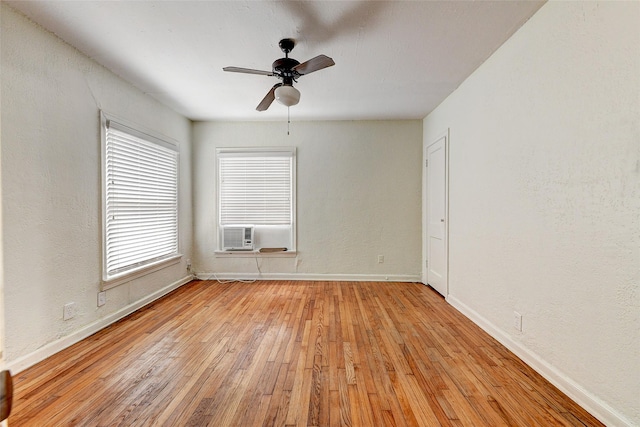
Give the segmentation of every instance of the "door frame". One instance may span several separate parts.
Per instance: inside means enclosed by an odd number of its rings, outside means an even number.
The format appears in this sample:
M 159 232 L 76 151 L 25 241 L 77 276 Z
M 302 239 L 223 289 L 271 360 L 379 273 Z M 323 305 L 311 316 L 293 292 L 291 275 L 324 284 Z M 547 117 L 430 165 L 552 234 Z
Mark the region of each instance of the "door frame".
M 445 299 L 448 297 L 449 291 L 449 186 L 450 140 L 450 129 L 448 129 L 436 134 L 436 136 L 431 138 L 423 137 L 422 185 L 422 269 L 422 283 L 427 285 L 427 277 L 428 273 L 427 262 L 429 258 L 428 249 L 428 226 L 427 209 L 428 205 L 427 182 L 427 153 L 428 147 L 444 138 L 445 160 L 445 200 L 444 204 L 445 214 L 444 244 L 445 246 L 445 267 L 446 271 L 445 284 L 446 288 Z
M 4 282 L 3 245 L 0 245 L 0 371 L 7 369 L 5 359 L 5 340 L 6 342 L 5 325 L 4 292 Z M 2 214 L 0 209 L 0 242 L 2 242 L 2 236 L 3 230 L 1 218 Z M 8 424 L 8 420 L 0 421 L 0 427 L 6 427 Z M 2 187 L 0 182 L 0 193 Z M 0 180 L 1 182 L 1 173 L 0 175 Z M 0 200 L 2 200 L 1 196 Z

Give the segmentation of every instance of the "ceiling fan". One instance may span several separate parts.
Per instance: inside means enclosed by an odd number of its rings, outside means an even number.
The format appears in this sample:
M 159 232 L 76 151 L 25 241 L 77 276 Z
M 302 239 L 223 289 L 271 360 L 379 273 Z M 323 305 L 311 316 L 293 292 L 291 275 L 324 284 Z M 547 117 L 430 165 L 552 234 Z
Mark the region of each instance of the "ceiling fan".
M 293 49 L 296 42 L 292 39 L 287 38 L 280 40 L 279 45 L 280 49 L 285 53 L 285 57 L 275 60 L 272 65 L 272 71 L 266 71 L 236 67 L 224 67 L 223 71 L 262 75 L 269 76 L 275 76 L 283 82 L 275 84 L 263 99 L 257 106 L 256 110 L 261 111 L 267 110 L 274 100 L 274 99 L 287 107 L 295 105 L 299 102 L 300 96 L 300 92 L 293 86 L 293 82 L 297 83 L 297 79 L 304 75 L 335 65 L 333 59 L 325 55 L 319 55 L 303 63 L 287 56 Z

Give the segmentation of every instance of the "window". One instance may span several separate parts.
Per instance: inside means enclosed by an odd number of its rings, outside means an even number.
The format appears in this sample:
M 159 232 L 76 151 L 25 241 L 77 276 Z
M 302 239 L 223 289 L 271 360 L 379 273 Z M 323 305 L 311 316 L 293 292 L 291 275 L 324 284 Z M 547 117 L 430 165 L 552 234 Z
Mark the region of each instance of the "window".
M 287 248 L 288 252 L 295 250 L 295 205 L 294 201 L 295 185 L 295 148 L 224 149 L 217 149 L 218 178 L 218 228 L 231 225 L 254 225 L 254 245 L 256 249 L 270 247 Z
M 137 272 L 146 272 L 153 267 L 164 266 L 167 261 L 178 259 L 178 153 L 175 145 L 122 124 L 103 114 L 103 276 L 105 282 L 116 281 Z

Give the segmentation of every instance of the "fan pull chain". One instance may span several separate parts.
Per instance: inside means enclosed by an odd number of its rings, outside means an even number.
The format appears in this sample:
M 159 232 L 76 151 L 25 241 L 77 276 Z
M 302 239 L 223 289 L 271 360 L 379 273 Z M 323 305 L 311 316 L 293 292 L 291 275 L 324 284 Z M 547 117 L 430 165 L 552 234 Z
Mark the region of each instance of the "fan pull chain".
M 287 135 L 290 135 L 290 107 L 287 107 L 288 113 L 287 131 Z

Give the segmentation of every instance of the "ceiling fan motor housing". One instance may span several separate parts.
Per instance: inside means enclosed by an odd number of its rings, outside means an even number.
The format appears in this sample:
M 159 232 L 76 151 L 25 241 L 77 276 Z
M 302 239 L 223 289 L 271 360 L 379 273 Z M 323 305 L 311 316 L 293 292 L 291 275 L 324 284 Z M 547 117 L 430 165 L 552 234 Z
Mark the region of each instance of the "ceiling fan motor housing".
M 291 85 L 293 80 L 293 79 L 297 78 L 300 74 L 291 69 L 301 63 L 293 58 L 280 58 L 273 62 L 272 66 L 273 72 L 276 76 L 281 77 L 285 85 Z

